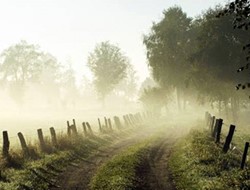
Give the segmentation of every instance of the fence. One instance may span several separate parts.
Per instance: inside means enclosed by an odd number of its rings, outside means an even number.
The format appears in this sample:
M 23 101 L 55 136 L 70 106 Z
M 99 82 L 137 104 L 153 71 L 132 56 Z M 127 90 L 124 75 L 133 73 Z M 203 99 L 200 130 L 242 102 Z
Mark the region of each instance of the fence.
M 119 130 L 120 130 L 127 127 L 134 127 L 138 125 L 143 123 L 143 122 L 153 118 L 153 117 L 152 113 L 148 112 L 143 112 L 145 113 L 140 113 L 123 115 L 123 123 L 121 120 L 118 116 L 114 116 L 113 119 L 114 123 L 112 125 L 112 121 L 111 118 L 108 118 L 104 117 L 104 121 L 103 125 L 100 118 L 96 119 L 98 120 L 99 132 L 101 134 L 105 133 L 109 133 L 115 129 L 114 127 L 115 127 Z M 85 137 L 90 137 L 94 135 L 95 135 L 89 122 L 82 122 L 82 130 L 79 130 L 79 128 L 77 128 L 75 119 L 73 119 L 71 125 L 70 121 L 67 121 L 67 136 L 72 137 L 79 135 L 82 132 Z M 3 134 L 2 155 L 4 157 L 8 157 L 9 155 L 10 143 L 10 139 L 8 135 L 8 131 L 3 131 L 2 136 Z M 28 147 L 24 136 L 21 132 L 17 132 L 17 136 L 19 140 L 23 154 L 25 157 L 29 157 L 31 153 L 30 154 L 30 150 Z M 46 144 L 43 132 L 44 131 L 40 128 L 41 129 L 37 129 L 38 140 L 40 149 L 42 152 L 46 152 Z M 58 147 L 57 136 L 56 131 L 53 126 L 49 128 L 51 142 L 50 142 L 53 147 L 56 148 Z
M 230 124 L 228 133 L 225 140 L 224 139 L 224 143 L 221 142 L 221 133 L 223 124 L 223 119 L 220 118 L 216 119 L 216 117 L 211 115 L 209 112 L 206 112 L 205 115 L 205 119 L 206 125 L 208 128 L 211 134 L 211 136 L 214 140 L 216 144 L 221 145 L 222 145 L 222 149 L 223 153 L 227 153 L 230 149 L 230 145 L 232 145 L 232 141 L 236 127 L 235 125 Z M 242 154 L 242 157 L 240 167 L 242 169 L 244 169 L 246 162 L 249 146 L 249 142 L 245 142 L 245 147 L 243 153 L 241 150 L 237 150 L 238 152 L 238 153 Z

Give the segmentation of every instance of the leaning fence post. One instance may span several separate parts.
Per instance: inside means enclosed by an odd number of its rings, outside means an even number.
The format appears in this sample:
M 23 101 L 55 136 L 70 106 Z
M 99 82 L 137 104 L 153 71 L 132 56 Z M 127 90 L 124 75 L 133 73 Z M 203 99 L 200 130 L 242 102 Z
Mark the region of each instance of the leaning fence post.
M 88 135 L 87 130 L 87 128 L 85 122 L 82 123 L 83 127 L 84 135 L 87 136 Z
M 20 132 L 19 131 L 18 135 L 20 142 L 21 146 L 24 156 L 29 156 L 29 150 L 26 143 L 25 139 L 22 133 Z
M 225 143 L 223 147 L 223 152 L 226 153 L 227 153 L 228 149 L 229 151 L 230 144 L 232 140 L 235 129 L 235 126 L 234 125 L 230 125 L 230 127 L 228 135 L 227 135 Z
M 45 143 L 42 130 L 43 129 L 39 129 L 37 130 L 38 134 L 38 138 L 40 143 L 40 147 L 42 151 L 45 151 Z
M 3 146 L 2 153 L 4 157 L 7 157 L 9 154 L 9 148 L 10 144 L 8 136 L 8 132 L 7 131 L 3 131 Z
M 50 128 L 51 138 L 53 146 L 57 146 L 57 141 L 55 129 L 52 127 Z
M 86 121 L 86 125 L 88 129 L 89 130 L 91 135 L 93 135 L 93 132 L 89 123 L 87 122 Z
M 216 135 L 216 139 L 215 137 L 216 140 L 215 141 L 216 143 L 220 143 L 220 138 L 221 132 L 223 121 L 223 119 L 219 119 L 218 121 Z
M 245 164 L 247 156 L 249 146 L 249 142 L 246 142 L 245 145 L 244 151 L 241 164 L 241 169 L 244 169 Z

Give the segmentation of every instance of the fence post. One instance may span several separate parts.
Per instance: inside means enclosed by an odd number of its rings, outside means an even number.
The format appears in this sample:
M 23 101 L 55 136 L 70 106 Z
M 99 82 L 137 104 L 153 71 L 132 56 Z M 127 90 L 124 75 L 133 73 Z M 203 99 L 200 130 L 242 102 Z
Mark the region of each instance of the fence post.
M 8 132 L 7 131 L 3 131 L 3 146 L 2 153 L 4 157 L 10 156 L 9 155 L 9 150 L 10 144 L 8 136 Z
M 245 164 L 247 156 L 249 146 L 249 142 L 246 142 L 245 145 L 244 151 L 241 164 L 241 169 L 244 169 Z
M 211 135 L 214 139 L 215 137 L 218 125 L 218 123 L 219 119 L 216 119 L 214 127 L 212 131 L 211 130 Z
M 102 132 L 102 128 L 101 123 L 99 118 L 98 117 L 99 130 L 101 132 Z
M 127 120 L 130 126 L 133 126 L 133 124 L 131 120 L 130 119 L 129 115 L 126 115 Z
M 220 143 L 220 138 L 221 132 L 223 121 L 223 119 L 219 119 L 218 121 L 216 134 L 215 141 L 216 143 Z
M 93 132 L 89 123 L 87 122 L 86 121 L 86 125 L 88 129 L 89 130 L 91 135 L 93 135 Z
M 71 125 L 71 128 L 74 134 L 77 135 L 77 131 L 75 119 L 73 119 L 73 125 Z
M 123 119 L 125 123 L 125 126 L 128 127 L 129 125 L 127 119 L 125 115 L 123 115 Z
M 108 129 L 108 122 L 106 117 L 104 117 L 105 124 L 105 128 Z
M 210 129 L 212 133 L 213 131 L 215 121 L 215 117 L 214 115 L 211 119 L 211 122 Z
M 43 129 L 39 129 L 37 130 L 38 134 L 38 138 L 40 143 L 40 147 L 42 151 L 45 151 L 45 143 L 42 130 Z
M 88 135 L 87 130 L 87 128 L 85 122 L 82 123 L 84 134 L 86 137 Z
M 19 131 L 18 135 L 20 142 L 22 150 L 24 154 L 24 156 L 29 156 L 29 150 L 26 143 L 25 139 L 22 133 L 20 132 Z
M 114 115 L 114 120 L 115 124 L 118 129 L 121 129 L 122 127 L 119 117 L 115 116 Z
M 71 136 L 71 128 L 68 120 L 67 123 L 67 132 L 68 136 Z
M 55 129 L 52 127 L 50 127 L 50 130 L 51 138 L 53 146 L 57 147 L 55 146 L 57 146 L 57 141 Z
M 229 151 L 230 144 L 232 140 L 235 129 L 235 126 L 234 125 L 230 125 L 230 127 L 228 135 L 227 135 L 225 143 L 223 147 L 223 152 L 226 153 L 227 153 L 228 149 Z
M 111 119 L 109 117 L 108 120 L 109 129 L 112 130 L 112 126 Z

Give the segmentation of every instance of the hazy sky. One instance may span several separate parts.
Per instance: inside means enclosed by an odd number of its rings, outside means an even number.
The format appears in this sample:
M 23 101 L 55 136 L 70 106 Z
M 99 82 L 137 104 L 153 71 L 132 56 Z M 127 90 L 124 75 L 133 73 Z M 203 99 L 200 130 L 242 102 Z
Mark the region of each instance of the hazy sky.
M 140 82 L 149 74 L 146 62 L 145 50 L 142 41 L 142 36 L 149 31 L 153 21 L 158 21 L 162 16 L 162 11 L 174 5 L 180 5 L 189 16 L 196 16 L 209 7 L 219 3 L 225 3 L 225 0 L 129 0 L 0 0 L 0 22 L 1 26 L 0 33 L 0 53 L 4 49 L 22 40 L 26 40 L 29 43 L 39 44 L 42 50 L 48 51 L 58 58 L 61 63 L 65 63 L 67 60 L 71 60 L 74 69 L 75 69 L 78 79 L 81 79 L 83 74 L 89 77 L 91 76 L 86 64 L 89 52 L 92 51 L 96 43 L 109 40 L 112 43 L 119 45 L 123 52 L 127 55 L 137 71 Z

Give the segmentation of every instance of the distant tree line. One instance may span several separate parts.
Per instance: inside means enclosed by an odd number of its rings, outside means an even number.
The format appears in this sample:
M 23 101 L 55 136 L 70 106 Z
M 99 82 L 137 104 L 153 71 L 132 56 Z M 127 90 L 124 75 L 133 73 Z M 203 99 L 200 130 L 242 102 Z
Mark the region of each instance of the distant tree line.
M 22 108 L 24 104 L 32 99 L 36 102 L 46 105 L 56 106 L 61 106 L 64 108 L 74 107 L 76 105 L 76 101 L 81 99 L 84 101 L 85 97 L 93 97 L 93 94 L 97 94 L 100 100 L 104 101 L 108 94 L 113 93 L 116 91 L 122 92 L 124 98 L 128 100 L 133 99 L 136 95 L 137 87 L 135 70 L 119 47 L 108 42 L 102 42 L 96 45 L 95 49 L 89 55 L 87 62 L 88 66 L 92 72 L 94 77 L 93 81 L 89 81 L 84 75 L 82 83 L 79 87 L 76 84 L 76 76 L 71 63 L 66 64 L 62 64 L 50 53 L 42 51 L 38 45 L 30 44 L 25 41 L 20 41 L 20 42 L 9 47 L 2 52 L 0 56 L 0 83 L 1 93 L 6 92 L 17 105 Z

